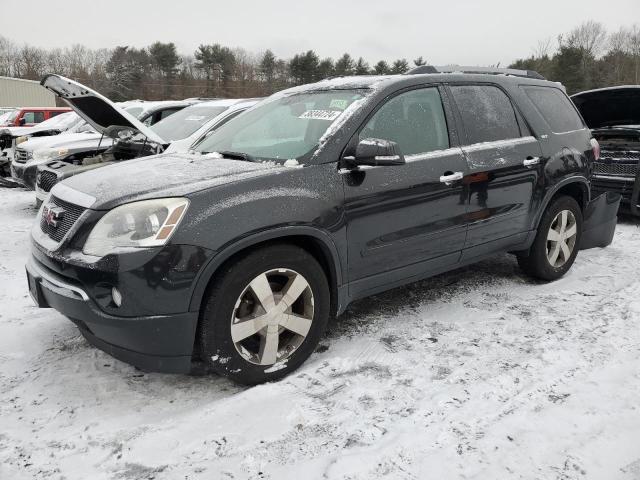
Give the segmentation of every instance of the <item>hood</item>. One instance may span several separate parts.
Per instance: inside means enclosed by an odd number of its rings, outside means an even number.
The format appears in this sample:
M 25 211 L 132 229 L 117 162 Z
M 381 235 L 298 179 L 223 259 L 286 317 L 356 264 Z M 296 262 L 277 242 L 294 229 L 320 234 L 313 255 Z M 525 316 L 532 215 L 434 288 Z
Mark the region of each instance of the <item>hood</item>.
M 208 188 L 240 180 L 244 178 L 283 172 L 287 168 L 273 163 L 258 163 L 224 159 L 215 154 L 202 155 L 194 154 L 164 154 L 131 160 L 111 165 L 68 178 L 59 184 L 64 189 L 68 187 L 94 198 L 89 207 L 99 210 L 109 209 L 121 204 L 137 200 L 162 197 L 183 196 Z
M 58 132 L 62 131 L 61 129 L 48 127 L 43 127 L 36 125 L 31 127 L 10 127 L 0 128 L 0 135 L 8 135 L 16 138 L 22 136 L 27 136 L 32 135 L 36 133 L 48 131 L 54 132 Z
M 109 126 L 121 126 L 133 128 L 139 131 L 151 141 L 161 144 L 168 143 L 132 115 L 116 105 L 105 97 L 79 83 L 59 75 L 49 74 L 42 78 L 41 85 L 54 93 L 59 97 L 100 133 L 104 133 Z
M 39 137 L 33 138 L 19 145 L 20 150 L 32 151 L 51 148 L 60 148 L 77 149 L 85 147 L 88 148 L 97 147 L 100 142 L 101 135 L 96 133 L 65 133 L 52 137 Z M 101 146 L 110 146 L 113 142 L 112 138 L 104 137 L 101 142 Z
M 624 125 L 629 126 L 640 126 L 640 86 L 621 86 L 594 90 L 578 93 L 571 97 L 590 129 Z

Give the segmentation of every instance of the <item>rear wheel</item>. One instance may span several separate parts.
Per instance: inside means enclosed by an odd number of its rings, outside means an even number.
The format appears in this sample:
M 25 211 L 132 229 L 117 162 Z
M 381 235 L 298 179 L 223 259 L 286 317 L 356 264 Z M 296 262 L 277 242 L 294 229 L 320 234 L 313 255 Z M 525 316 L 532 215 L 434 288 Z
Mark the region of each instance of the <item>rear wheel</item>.
M 568 196 L 560 196 L 553 200 L 547 208 L 540 222 L 535 240 L 527 255 L 518 254 L 518 263 L 525 272 L 535 277 L 545 280 L 554 280 L 563 276 L 571 267 L 575 260 L 579 249 L 582 232 L 582 225 L 583 219 L 581 210 L 576 200 Z
M 326 277 L 323 270 L 314 257 L 301 248 L 290 245 L 274 245 L 254 251 L 234 262 L 228 263 L 217 277 L 210 289 L 201 314 L 200 341 L 202 357 L 215 371 L 240 383 L 255 384 L 281 378 L 300 366 L 314 350 L 324 331 L 328 320 L 330 307 L 330 296 Z

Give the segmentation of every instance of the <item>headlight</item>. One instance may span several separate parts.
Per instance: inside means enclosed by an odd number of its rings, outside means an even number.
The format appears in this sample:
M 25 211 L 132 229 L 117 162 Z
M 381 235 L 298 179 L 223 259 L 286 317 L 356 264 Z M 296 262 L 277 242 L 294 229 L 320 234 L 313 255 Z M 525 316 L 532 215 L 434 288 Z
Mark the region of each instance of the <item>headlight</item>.
M 51 160 L 66 156 L 68 153 L 68 149 L 64 148 L 58 149 L 47 149 L 37 150 L 33 152 L 33 159 L 37 161 L 44 161 Z
M 165 245 L 179 224 L 187 209 L 189 202 L 186 198 L 166 198 L 153 200 L 141 201 L 123 205 L 115 208 L 102 217 L 92 230 L 83 248 L 83 254 L 101 257 L 125 249 L 159 246 Z
M 23 143 L 29 139 L 29 137 L 25 136 L 19 136 L 21 137 L 17 137 L 15 141 L 15 144 L 18 145 L 22 143 Z

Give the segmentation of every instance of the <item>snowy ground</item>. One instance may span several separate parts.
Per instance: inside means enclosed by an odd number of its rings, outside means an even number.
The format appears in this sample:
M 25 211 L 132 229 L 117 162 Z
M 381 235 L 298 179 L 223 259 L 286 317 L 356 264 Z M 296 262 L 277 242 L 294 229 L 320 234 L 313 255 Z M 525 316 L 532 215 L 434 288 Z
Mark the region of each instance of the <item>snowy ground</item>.
M 534 283 L 519 272 L 513 258 L 507 255 L 354 304 L 344 316 L 333 322 L 321 347 L 300 370 L 281 382 L 246 389 L 219 378 L 145 374 L 89 346 L 66 319 L 52 310 L 36 310 L 28 296 L 23 266 L 28 253 L 28 232 L 35 212 L 32 192 L 0 189 L 0 479 L 292 479 L 373 479 L 378 478 L 435 479 L 469 478 L 602 479 L 640 479 L 640 228 L 629 219 L 621 220 L 613 246 L 581 253 L 572 271 L 563 280 L 550 284 Z

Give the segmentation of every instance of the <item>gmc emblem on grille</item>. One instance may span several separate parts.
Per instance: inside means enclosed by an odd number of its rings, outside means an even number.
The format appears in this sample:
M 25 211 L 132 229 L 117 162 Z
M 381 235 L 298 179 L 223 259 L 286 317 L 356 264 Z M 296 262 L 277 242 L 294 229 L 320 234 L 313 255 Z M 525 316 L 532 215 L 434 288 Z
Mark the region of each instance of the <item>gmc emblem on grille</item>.
M 43 219 L 47 225 L 55 228 L 58 226 L 58 222 L 62 220 L 65 212 L 62 208 L 58 207 L 54 207 L 44 206 L 42 213 Z

